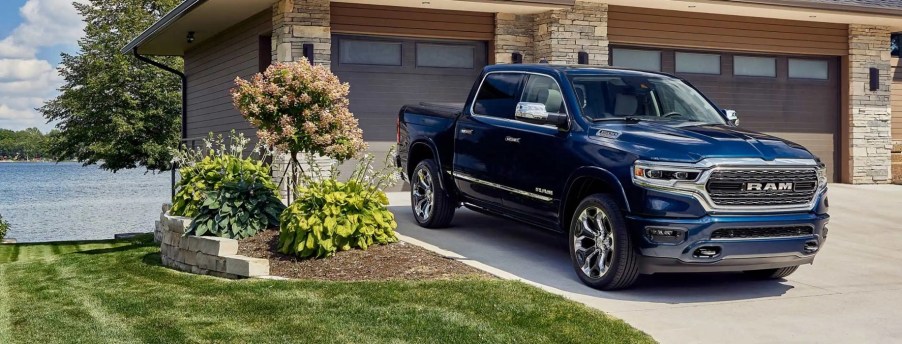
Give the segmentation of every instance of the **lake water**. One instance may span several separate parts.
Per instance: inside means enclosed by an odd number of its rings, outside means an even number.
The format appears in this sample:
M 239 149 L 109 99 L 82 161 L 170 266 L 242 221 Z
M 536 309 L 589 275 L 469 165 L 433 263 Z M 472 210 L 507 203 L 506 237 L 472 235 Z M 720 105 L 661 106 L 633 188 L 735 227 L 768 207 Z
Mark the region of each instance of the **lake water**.
M 159 216 L 162 203 L 170 201 L 170 173 L 156 174 L 145 173 L 143 169 L 125 170 L 114 173 L 102 170 L 95 166 L 83 167 L 77 163 L 0 163 L 0 215 L 12 225 L 6 238 L 14 238 L 21 242 L 76 240 L 111 239 L 114 234 L 129 232 L 151 232 Z

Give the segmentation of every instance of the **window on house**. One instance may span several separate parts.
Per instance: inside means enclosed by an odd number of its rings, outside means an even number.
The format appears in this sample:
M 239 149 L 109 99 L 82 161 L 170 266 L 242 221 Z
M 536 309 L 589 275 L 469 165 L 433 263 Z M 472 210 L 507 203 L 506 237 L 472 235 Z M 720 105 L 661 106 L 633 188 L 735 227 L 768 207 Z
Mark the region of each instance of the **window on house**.
M 788 75 L 790 78 L 813 79 L 819 79 L 824 80 L 828 79 L 829 73 L 829 65 L 827 61 L 822 60 L 792 59 L 788 59 Z
M 653 71 L 661 71 L 661 51 L 614 48 L 612 51 L 612 65 L 618 67 L 630 68 Z
M 496 73 L 487 75 L 480 88 L 473 106 L 473 111 L 475 114 L 502 118 L 513 119 L 517 102 L 519 97 L 518 91 L 525 75 L 517 73 Z
M 679 73 L 715 74 L 721 74 L 721 60 L 719 54 L 688 53 L 686 52 L 675 52 L 675 71 Z
M 260 36 L 259 39 L 258 50 L 259 54 L 258 58 L 259 66 L 259 72 L 264 72 L 272 63 L 272 36 Z
M 735 56 L 734 57 L 734 75 L 743 76 L 776 77 L 776 58 L 770 57 Z
M 339 40 L 339 62 L 345 64 L 379 65 L 390 66 L 400 66 L 402 59 L 402 49 L 400 42 L 373 41 L 355 40 Z
M 418 67 L 464 68 L 469 69 L 474 68 L 474 62 L 475 50 L 473 46 L 467 45 L 437 44 L 418 43 L 416 46 L 416 62 Z

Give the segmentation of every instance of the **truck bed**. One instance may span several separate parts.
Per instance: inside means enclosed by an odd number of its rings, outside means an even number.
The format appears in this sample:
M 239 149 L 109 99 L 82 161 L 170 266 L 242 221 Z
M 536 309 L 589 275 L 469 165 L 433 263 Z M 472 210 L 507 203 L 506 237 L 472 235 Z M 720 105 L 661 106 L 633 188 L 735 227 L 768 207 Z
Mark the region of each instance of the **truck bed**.
M 416 104 L 409 104 L 404 106 L 403 111 L 419 115 L 443 117 L 448 118 L 456 118 L 462 111 L 464 109 L 465 103 L 442 103 L 423 102 Z

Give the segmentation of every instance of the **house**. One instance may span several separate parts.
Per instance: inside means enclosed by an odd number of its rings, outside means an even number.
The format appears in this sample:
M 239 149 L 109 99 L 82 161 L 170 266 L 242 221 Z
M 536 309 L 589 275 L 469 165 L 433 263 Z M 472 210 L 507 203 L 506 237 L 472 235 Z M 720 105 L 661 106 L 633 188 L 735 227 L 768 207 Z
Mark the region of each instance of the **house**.
M 190 138 L 236 129 L 250 133 L 254 131 L 232 106 L 229 91 L 236 76 L 247 77 L 264 69 L 273 61 L 292 61 L 309 57 L 316 63 L 330 66 L 331 70 L 351 85 L 350 105 L 374 150 L 385 150 L 395 139 L 396 114 L 401 104 L 421 101 L 462 102 L 480 70 L 486 64 L 520 62 L 577 63 L 579 55 L 587 56 L 590 64 L 624 66 L 672 73 L 692 82 L 721 107 L 738 110 L 743 127 L 776 135 L 806 145 L 829 166 L 831 180 L 849 183 L 888 183 L 892 181 L 891 152 L 894 146 L 902 148 L 902 70 L 896 71 L 899 61 L 890 51 L 892 33 L 902 30 L 902 2 L 869 0 L 529 0 L 509 1 L 487 0 L 186 0 L 122 49 L 129 54 L 184 56 L 187 118 L 184 136 Z M 902 180 L 902 164 L 896 175 Z M 897 116 L 890 113 L 895 104 Z

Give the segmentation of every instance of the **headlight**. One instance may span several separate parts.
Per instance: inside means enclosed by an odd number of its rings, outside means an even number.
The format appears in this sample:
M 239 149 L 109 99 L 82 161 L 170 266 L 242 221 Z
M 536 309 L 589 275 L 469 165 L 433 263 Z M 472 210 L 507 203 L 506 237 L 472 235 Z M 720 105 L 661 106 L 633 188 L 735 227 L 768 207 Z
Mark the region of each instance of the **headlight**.
M 672 187 L 683 182 L 695 182 L 701 174 L 702 170 L 680 167 L 675 167 L 644 162 L 636 162 L 633 168 L 633 180 L 635 184 L 642 186 L 657 186 Z
M 825 164 L 818 158 L 816 158 L 817 166 L 817 170 L 818 184 L 819 188 L 823 188 L 826 187 L 828 181 L 827 176 L 827 169 Z

